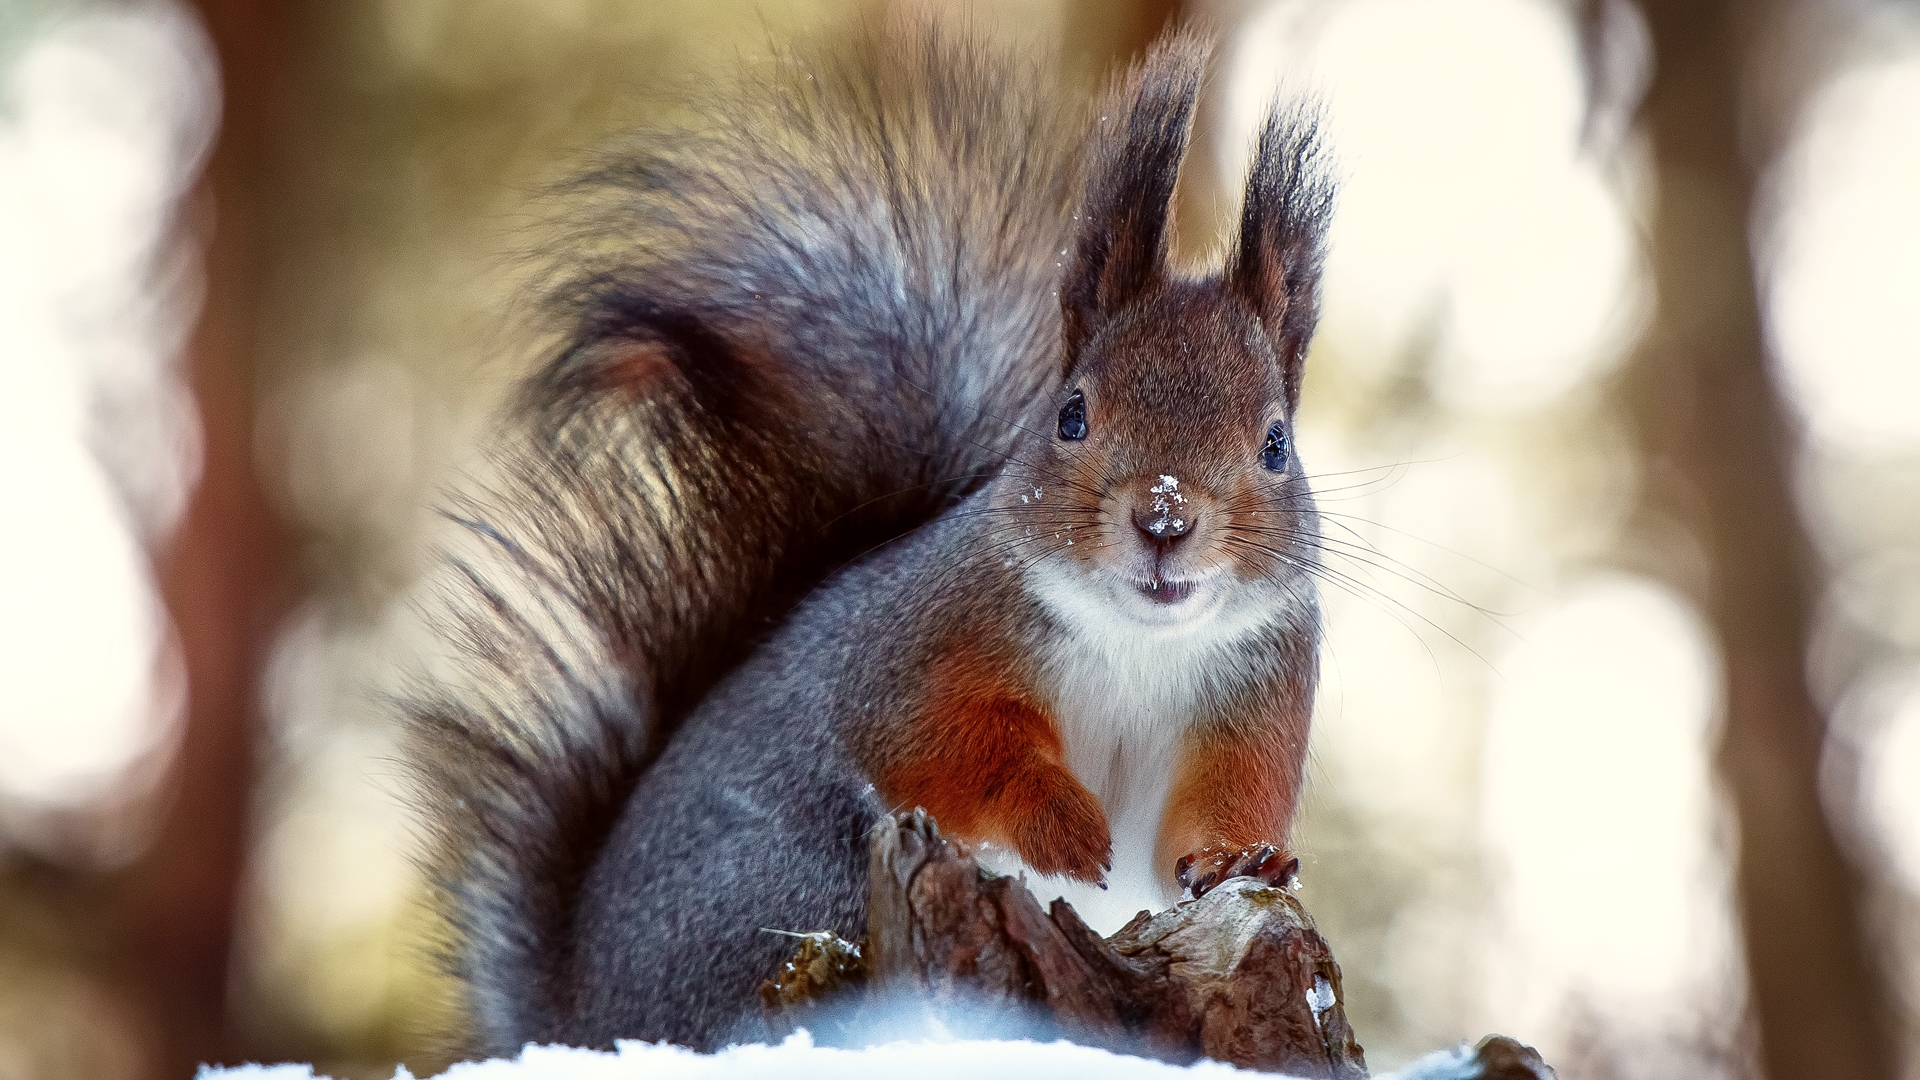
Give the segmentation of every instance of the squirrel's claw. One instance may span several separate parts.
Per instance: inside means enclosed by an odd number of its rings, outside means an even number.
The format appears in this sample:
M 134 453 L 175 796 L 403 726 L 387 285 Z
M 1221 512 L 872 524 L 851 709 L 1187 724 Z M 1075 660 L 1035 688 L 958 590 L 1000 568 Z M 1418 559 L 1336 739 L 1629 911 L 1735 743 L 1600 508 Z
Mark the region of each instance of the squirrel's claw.
M 1234 848 L 1224 844 L 1216 844 L 1181 857 L 1175 866 L 1177 882 L 1197 900 L 1222 883 L 1236 877 L 1256 877 L 1276 887 L 1285 887 L 1297 877 L 1300 860 L 1284 849 L 1265 843 L 1256 843 L 1243 848 Z

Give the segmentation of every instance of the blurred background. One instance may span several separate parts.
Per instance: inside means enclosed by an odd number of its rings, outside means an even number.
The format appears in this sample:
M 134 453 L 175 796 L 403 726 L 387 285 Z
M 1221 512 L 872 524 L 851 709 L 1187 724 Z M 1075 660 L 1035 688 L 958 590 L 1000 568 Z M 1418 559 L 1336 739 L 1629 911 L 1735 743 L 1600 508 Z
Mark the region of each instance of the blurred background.
M 1211 20 L 1225 37 L 1178 208 L 1184 256 L 1204 258 L 1233 208 L 1257 115 L 1276 89 L 1320 97 L 1344 186 L 1298 444 L 1327 494 L 1330 632 L 1302 847 L 1306 898 L 1344 965 L 1351 1018 L 1376 1069 L 1493 1030 L 1537 1044 L 1568 1078 L 1920 1078 L 1920 5 L 1871 0 L 974 0 L 968 15 L 1051 56 L 1089 86 L 1175 15 Z M 434 494 L 469 461 L 502 390 L 539 355 L 518 292 L 543 187 L 598 141 L 651 115 L 659 93 L 767 60 L 770 43 L 886 16 L 896 4 L 731 0 L 0 0 L 0 1080 L 185 1078 L 197 1061 L 308 1060 L 343 1078 L 442 1068 L 460 1031 L 458 990 L 437 974 L 384 687 L 413 647 L 403 597 L 421 569 Z

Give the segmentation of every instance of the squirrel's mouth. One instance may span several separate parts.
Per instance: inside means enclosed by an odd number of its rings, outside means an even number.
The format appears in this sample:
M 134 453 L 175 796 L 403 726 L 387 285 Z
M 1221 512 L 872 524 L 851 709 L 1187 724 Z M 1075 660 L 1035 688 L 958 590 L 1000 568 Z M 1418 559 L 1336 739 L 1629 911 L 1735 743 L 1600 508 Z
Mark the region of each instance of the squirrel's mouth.
M 1190 597 L 1194 590 L 1194 582 L 1188 581 L 1153 579 L 1139 584 L 1140 591 L 1150 600 L 1158 604 L 1169 605 L 1176 604 Z

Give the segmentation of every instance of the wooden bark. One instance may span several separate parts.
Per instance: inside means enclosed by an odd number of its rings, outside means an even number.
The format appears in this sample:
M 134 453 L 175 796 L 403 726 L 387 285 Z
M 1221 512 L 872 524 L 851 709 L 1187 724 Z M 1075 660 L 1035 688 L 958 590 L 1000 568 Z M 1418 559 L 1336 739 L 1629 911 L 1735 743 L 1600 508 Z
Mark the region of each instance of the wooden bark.
M 762 994 L 778 1026 L 808 1026 L 871 1041 L 929 1009 L 945 1029 L 963 1034 L 1052 1036 L 1180 1063 L 1204 1058 L 1301 1077 L 1352 1080 L 1369 1076 L 1362 1051 L 1344 1014 L 1340 968 L 1295 895 L 1252 878 L 1232 879 L 1203 898 L 1153 915 L 1144 912 L 1111 937 L 1102 939 L 1062 900 L 1044 908 L 1020 879 L 984 872 L 964 847 L 943 839 L 925 811 L 917 811 L 878 831 L 872 843 L 868 938 L 858 946 L 825 934 L 811 935 Z M 1531 1050 L 1505 1039 L 1489 1039 L 1476 1049 L 1458 1051 L 1435 1076 L 1538 1080 L 1554 1075 Z

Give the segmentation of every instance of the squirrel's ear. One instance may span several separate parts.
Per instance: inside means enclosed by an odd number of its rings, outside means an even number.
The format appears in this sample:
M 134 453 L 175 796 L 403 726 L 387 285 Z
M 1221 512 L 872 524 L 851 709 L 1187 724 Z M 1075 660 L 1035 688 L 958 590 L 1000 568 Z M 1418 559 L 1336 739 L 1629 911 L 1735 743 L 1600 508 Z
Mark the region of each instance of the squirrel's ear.
M 1237 240 L 1226 267 L 1229 286 L 1256 313 L 1283 366 L 1287 410 L 1290 414 L 1298 403 L 1304 357 L 1317 320 L 1319 287 L 1327 227 L 1332 213 L 1333 184 L 1324 174 L 1316 129 L 1312 117 L 1274 105 L 1261 134 L 1248 179 Z
M 1086 186 L 1077 218 L 1072 260 L 1061 287 L 1066 369 L 1070 372 L 1101 320 L 1131 302 L 1162 274 L 1166 260 L 1171 200 L 1191 129 L 1193 113 L 1210 47 L 1205 39 L 1189 30 L 1173 30 L 1161 37 L 1114 91 L 1101 111 L 1087 167 Z

